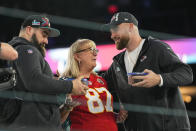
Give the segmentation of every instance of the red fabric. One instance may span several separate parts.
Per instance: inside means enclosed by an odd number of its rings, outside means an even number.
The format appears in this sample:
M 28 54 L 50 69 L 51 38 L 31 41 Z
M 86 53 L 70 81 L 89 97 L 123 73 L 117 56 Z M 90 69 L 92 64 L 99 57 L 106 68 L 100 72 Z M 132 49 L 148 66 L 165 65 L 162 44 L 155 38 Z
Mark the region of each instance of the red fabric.
M 70 114 L 71 122 L 71 131 L 98 131 L 117 131 L 117 126 L 115 120 L 115 118 L 113 112 L 113 98 L 112 96 L 107 89 L 107 85 L 105 81 L 105 80 L 100 77 L 93 74 L 91 74 L 89 80 L 89 89 L 86 95 L 78 96 L 72 96 L 73 100 L 77 100 L 81 102 L 81 105 L 77 106 L 73 110 Z

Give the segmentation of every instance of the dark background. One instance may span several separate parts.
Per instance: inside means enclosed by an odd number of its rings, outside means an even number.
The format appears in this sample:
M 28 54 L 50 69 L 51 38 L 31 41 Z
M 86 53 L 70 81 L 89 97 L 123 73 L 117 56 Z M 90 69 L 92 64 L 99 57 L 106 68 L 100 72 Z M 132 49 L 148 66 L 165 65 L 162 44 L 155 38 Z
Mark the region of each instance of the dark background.
M 107 10 L 113 5 L 117 7 L 116 11 L 125 11 L 133 13 L 139 21 L 139 28 L 141 29 L 166 33 L 189 37 L 196 37 L 196 9 L 193 0 L 155 0 L 32 0 L 34 1 L 26 0 L 0 0 L 0 6 L 5 7 L 16 9 L 21 9 L 27 11 L 32 11 L 40 13 L 59 16 L 90 21 L 95 22 L 101 23 L 105 23 L 109 22 L 111 17 L 114 14 Z M 79 38 L 87 38 L 92 39 L 98 44 L 104 44 L 110 41 L 109 34 L 98 31 L 79 28 L 75 27 L 56 25 L 51 25 L 60 29 L 62 34 L 58 39 L 56 45 L 49 45 L 48 49 L 49 48 L 53 48 L 59 46 L 68 46 L 74 41 Z M 17 35 L 19 31 L 23 19 L 15 17 L 9 17 L 10 12 L 7 12 L 7 16 L 5 15 L 0 15 L 0 40 L 9 41 L 13 35 Z M 160 34 L 160 40 L 162 37 Z
M 195 5 L 193 0 L 14 0 L 0 0 L 0 7 L 6 7 L 12 9 L 20 9 L 26 11 L 31 11 L 39 13 L 76 19 L 100 23 L 108 23 L 113 14 L 117 11 L 125 11 L 130 12 L 135 15 L 139 22 L 139 28 L 146 31 L 145 35 L 150 34 L 150 31 L 154 31 L 159 32 L 166 33 L 166 35 L 159 34 L 155 33 L 151 35 L 155 35 L 158 39 L 169 39 L 191 37 L 196 37 L 196 10 Z M 105 44 L 113 42 L 111 41 L 109 32 L 103 32 L 99 30 L 95 30 L 87 29 L 76 27 L 56 24 L 52 24 L 52 27 L 55 27 L 61 30 L 61 36 L 57 38 L 50 38 L 49 41 L 50 43 L 47 48 L 67 47 L 78 38 L 88 38 L 94 40 L 98 44 Z M 10 12 L 2 13 L 0 9 L 0 41 L 8 42 L 14 36 L 18 35 L 19 30 L 21 24 L 23 20 L 19 14 L 15 16 L 10 16 Z M 196 95 L 193 95 L 191 103 L 186 103 L 188 110 L 192 111 L 196 111 Z M 192 129 L 192 131 L 196 131 L 196 117 L 190 117 Z M 194 74 L 194 81 L 191 85 L 196 87 L 195 73 L 196 75 L 196 64 L 191 64 Z M 80 22 L 77 23 L 79 26 Z

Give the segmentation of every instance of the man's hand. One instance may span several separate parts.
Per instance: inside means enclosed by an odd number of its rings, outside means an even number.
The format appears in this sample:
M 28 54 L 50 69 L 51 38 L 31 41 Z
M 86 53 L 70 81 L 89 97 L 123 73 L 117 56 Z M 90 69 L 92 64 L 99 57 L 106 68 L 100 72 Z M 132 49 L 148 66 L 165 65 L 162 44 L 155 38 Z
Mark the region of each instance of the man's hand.
M 128 111 L 121 109 L 123 110 L 118 111 L 120 112 L 115 114 L 118 115 L 116 117 L 116 121 L 117 123 L 121 123 L 125 121 L 128 116 Z
M 141 87 L 150 88 L 160 84 L 161 80 L 160 75 L 157 74 L 150 70 L 146 69 L 145 68 L 144 72 L 149 74 L 145 75 L 146 76 L 132 76 L 133 81 L 135 79 L 141 79 L 142 81 L 135 83 L 132 84 L 132 86 L 137 87 Z
M 79 101 L 74 101 L 71 96 L 71 94 L 68 94 L 66 97 L 66 99 L 63 107 L 60 107 L 61 109 L 69 111 L 72 111 L 74 107 L 75 107 L 81 104 Z
M 84 77 L 82 76 L 79 77 L 71 82 L 73 82 L 72 96 L 73 95 L 85 95 L 87 90 L 88 90 L 88 86 L 87 86 L 81 82 L 81 79 Z
M 115 113 L 114 111 L 114 113 L 116 117 L 116 122 L 119 123 L 123 123 L 126 119 L 128 116 L 128 111 L 124 109 L 124 107 L 121 103 L 120 105 L 120 109 L 119 113 Z
M 0 59 L 9 60 L 14 60 L 18 58 L 18 54 L 16 50 L 10 45 L 6 43 L 1 43 L 0 58 Z

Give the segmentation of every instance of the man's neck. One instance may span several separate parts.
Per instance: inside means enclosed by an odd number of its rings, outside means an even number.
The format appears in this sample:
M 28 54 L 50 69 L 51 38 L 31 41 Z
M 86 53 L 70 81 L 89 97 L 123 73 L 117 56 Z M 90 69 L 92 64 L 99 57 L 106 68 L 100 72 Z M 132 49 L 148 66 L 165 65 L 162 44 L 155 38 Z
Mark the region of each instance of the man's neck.
M 130 52 L 137 48 L 141 42 L 142 40 L 142 38 L 141 37 L 137 37 L 137 38 L 131 41 L 129 41 L 129 43 L 127 45 L 126 49 L 129 53 Z
M 19 37 L 21 37 L 27 40 L 28 41 L 30 41 L 30 39 L 25 33 L 21 32 L 19 33 Z

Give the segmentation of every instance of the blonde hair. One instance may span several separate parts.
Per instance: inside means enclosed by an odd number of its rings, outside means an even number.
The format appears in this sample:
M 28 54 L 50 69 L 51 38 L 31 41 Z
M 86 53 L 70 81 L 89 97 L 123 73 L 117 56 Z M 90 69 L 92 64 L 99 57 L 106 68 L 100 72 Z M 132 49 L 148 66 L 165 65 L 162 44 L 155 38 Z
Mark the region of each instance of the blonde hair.
M 68 55 L 68 59 L 66 65 L 67 63 L 65 70 L 62 74 L 61 77 L 73 77 L 75 78 L 79 76 L 80 74 L 79 66 L 79 62 L 74 58 L 74 54 L 81 50 L 81 46 L 82 47 L 87 44 L 88 44 L 92 47 L 96 47 L 96 43 L 95 45 L 94 41 L 87 39 L 79 39 L 73 43 L 70 47 Z M 93 74 L 97 74 L 93 71 L 92 72 Z

